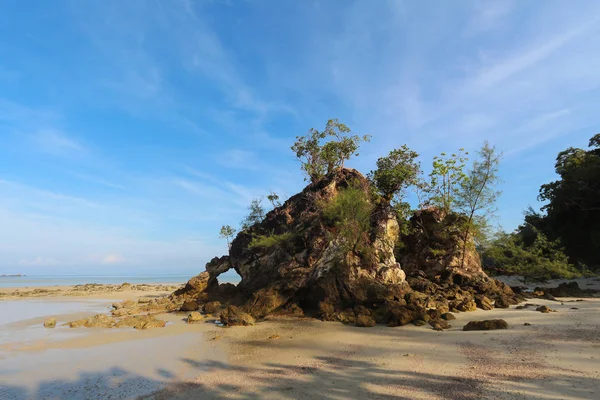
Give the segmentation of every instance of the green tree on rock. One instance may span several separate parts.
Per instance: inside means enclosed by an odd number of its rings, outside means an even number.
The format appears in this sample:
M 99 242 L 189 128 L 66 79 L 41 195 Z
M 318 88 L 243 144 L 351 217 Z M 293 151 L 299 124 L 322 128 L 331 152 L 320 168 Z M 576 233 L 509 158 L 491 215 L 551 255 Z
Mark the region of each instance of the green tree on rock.
M 223 227 L 222 225 L 220 232 L 219 237 L 223 239 L 226 239 L 228 247 L 229 249 L 231 245 L 229 238 L 233 237 L 236 233 L 236 229 L 228 225 L 224 225 Z
M 368 174 L 369 179 L 376 190 L 386 201 L 391 202 L 394 197 L 400 202 L 402 197 L 402 191 L 411 185 L 415 183 L 420 172 L 420 164 L 417 160 L 419 154 L 411 150 L 404 144 L 401 148 L 392 150 L 387 156 L 379 158 L 376 163 L 377 169 Z
M 351 129 L 337 119 L 332 119 L 327 122 L 325 129 L 321 131 L 311 128 L 305 136 L 299 137 L 291 148 L 300 162 L 302 170 L 306 173 L 308 179 L 313 183 L 336 170 L 344 167 L 345 161 L 350 159 L 353 156 L 357 156 L 361 142 L 366 142 L 370 141 L 370 135 L 353 135 Z

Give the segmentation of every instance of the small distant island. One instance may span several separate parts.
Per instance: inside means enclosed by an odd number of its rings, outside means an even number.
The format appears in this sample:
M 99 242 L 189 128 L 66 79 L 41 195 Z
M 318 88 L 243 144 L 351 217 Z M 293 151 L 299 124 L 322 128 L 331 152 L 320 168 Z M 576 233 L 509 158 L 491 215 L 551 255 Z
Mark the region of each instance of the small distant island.
M 10 278 L 15 277 L 24 277 L 27 275 L 21 274 L 0 274 L 0 277 L 12 277 Z

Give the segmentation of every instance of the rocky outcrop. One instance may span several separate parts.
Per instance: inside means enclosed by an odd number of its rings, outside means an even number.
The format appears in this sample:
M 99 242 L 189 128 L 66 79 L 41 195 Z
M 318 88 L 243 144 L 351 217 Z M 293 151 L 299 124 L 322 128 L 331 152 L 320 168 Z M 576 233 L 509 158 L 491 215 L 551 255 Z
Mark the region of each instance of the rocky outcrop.
M 294 304 L 305 310 L 317 311 L 320 302 L 332 304 L 337 310 L 365 303 L 382 302 L 388 297 L 409 289 L 405 282 L 405 275 L 395 258 L 393 249 L 398 237 L 399 226 L 390 206 L 377 205 L 371 222 L 372 228 L 367 247 L 372 249 L 372 257 L 346 252 L 336 235 L 336 227 L 328 223 L 323 214 L 323 205 L 334 198 L 340 191 L 352 186 L 361 188 L 367 197 L 369 189 L 367 179 L 356 170 L 344 169 L 329 177 L 311 185 L 268 214 L 263 222 L 239 233 L 232 243 L 229 256 L 214 259 L 206 266 L 211 282 L 232 267 L 243 278 L 237 287 L 243 298 L 243 309 L 256 317 L 262 317 Z M 270 245 L 255 245 L 256 238 L 273 237 Z
M 478 307 L 488 309 L 516 304 L 522 299 L 506 285 L 490 278 L 483 272 L 478 255 L 469 244 L 463 263 L 460 227 L 463 218 L 454 214 L 445 216 L 435 209 L 419 211 L 411 220 L 411 234 L 400 237 L 400 230 L 396 215 L 387 202 L 373 196 L 368 180 L 356 170 L 343 169 L 309 186 L 267 214 L 263 221 L 239 233 L 233 241 L 228 255 L 212 259 L 206 266 L 206 271 L 194 278 L 183 288 L 172 295 L 170 301 L 191 310 L 197 304 L 204 304 L 203 311 L 208 314 L 216 314 L 223 303 L 224 309 L 219 316 L 225 325 L 247 320 L 243 313 L 258 320 L 269 315 L 305 315 L 361 326 L 372 326 L 377 323 L 398 326 L 410 323 L 421 324 L 429 322 L 436 329 L 447 329 L 447 313 L 473 311 Z M 368 229 L 357 233 L 361 246 L 349 246 L 342 233 L 342 227 L 325 214 L 324 209 L 342 192 L 351 187 L 370 203 L 370 220 L 365 221 Z M 218 284 L 219 275 L 233 269 L 242 277 L 239 285 Z M 404 262 L 402 267 L 397 261 L 397 255 Z M 396 246 L 401 241 L 404 246 Z

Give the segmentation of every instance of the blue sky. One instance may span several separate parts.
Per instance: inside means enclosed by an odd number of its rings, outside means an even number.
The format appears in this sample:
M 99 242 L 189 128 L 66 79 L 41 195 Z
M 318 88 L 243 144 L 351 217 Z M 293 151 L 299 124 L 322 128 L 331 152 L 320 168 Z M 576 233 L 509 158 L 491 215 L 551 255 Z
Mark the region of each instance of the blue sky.
M 322 128 L 328 118 L 338 117 L 358 133 L 372 133 L 373 139 L 349 165 L 368 173 L 377 157 L 405 143 L 420 153 L 425 169 L 435 154 L 463 147 L 473 150 L 487 139 L 505 153 L 502 169 L 504 194 L 499 204 L 499 223 L 509 231 L 517 226 L 527 205 L 535 205 L 539 185 L 554 179 L 553 164 L 557 152 L 569 146 L 585 146 L 589 138 L 600 130 L 600 2 L 596 1 L 289 1 L 140 1 L 130 0 L 50 1 L 4 0 L 0 6 L 0 255 L 0 273 L 107 273 L 200 271 L 208 258 L 225 253 L 226 244 L 217 237 L 221 224 L 238 225 L 251 199 L 273 191 L 290 196 L 303 187 L 303 178 L 288 146 L 310 127 Z

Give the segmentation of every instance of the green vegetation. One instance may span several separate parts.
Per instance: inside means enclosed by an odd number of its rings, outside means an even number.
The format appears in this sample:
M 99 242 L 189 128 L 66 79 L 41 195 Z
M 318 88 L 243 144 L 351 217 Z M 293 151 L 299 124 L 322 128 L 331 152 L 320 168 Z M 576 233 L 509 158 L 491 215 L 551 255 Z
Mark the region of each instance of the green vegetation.
M 544 281 L 549 279 L 564 278 L 570 279 L 581 276 L 581 272 L 570 264 L 559 242 L 549 240 L 546 236 L 533 226 L 527 224 L 519 227 L 516 233 L 510 234 L 501 232 L 497 234 L 495 239 L 482 250 L 482 261 L 485 269 L 497 274 L 522 275 L 525 283 L 529 281 Z
M 373 206 L 369 200 L 368 195 L 362 188 L 352 185 L 341 191 L 332 199 L 322 205 L 324 218 L 326 222 L 335 227 L 335 239 L 339 240 L 342 249 L 344 253 L 353 252 L 351 253 L 365 255 L 369 251 L 363 246 L 367 243 L 370 230 L 370 223 Z
M 229 248 L 231 247 L 229 238 L 233 237 L 237 230 L 228 225 L 225 225 L 221 227 L 221 228 L 219 236 L 221 238 L 226 239 L 228 247 Z
M 541 186 L 539 199 L 548 202 L 542 209 L 546 214 L 539 213 L 530 208 L 525 214 L 525 222 L 512 234 L 501 233 L 483 250 L 484 267 L 488 270 L 521 274 L 532 279 L 571 278 L 581 274 L 589 274 L 591 269 L 597 273 L 600 269 L 600 133 L 590 139 L 589 150 L 570 148 L 558 154 L 555 167 L 560 179 Z
M 242 230 L 245 230 L 257 224 L 261 223 L 264 219 L 266 214 L 263 206 L 262 205 L 262 199 L 253 199 L 249 207 L 248 208 L 250 212 L 249 215 L 242 220 L 241 225 Z
M 370 141 L 370 136 L 366 135 L 360 136 L 351 134 L 351 129 L 336 119 L 328 120 L 324 131 L 319 131 L 313 128 L 304 136 L 295 138 L 297 139 L 291 149 L 295 154 L 297 159 L 301 162 L 301 168 L 306 174 L 308 179 L 313 183 L 337 169 L 344 167 L 344 163 L 353 156 L 357 156 L 360 143 Z M 329 138 L 329 142 L 321 143 Z
M 281 204 L 279 196 L 277 193 L 271 191 L 269 195 L 267 195 L 267 200 L 272 204 L 273 208 L 276 208 L 281 206 Z
M 263 235 L 258 235 L 253 237 L 249 245 L 250 248 L 270 248 L 277 245 L 281 245 L 291 241 L 296 236 L 292 233 L 288 232 L 283 234 Z
M 398 203 L 402 202 L 403 195 L 403 191 L 408 187 L 415 184 L 420 172 L 420 164 L 417 160 L 419 155 L 405 145 L 400 148 L 392 150 L 388 156 L 379 158 L 376 163 L 377 169 L 369 173 L 368 177 L 375 189 L 383 198 L 389 202 L 395 198 Z

